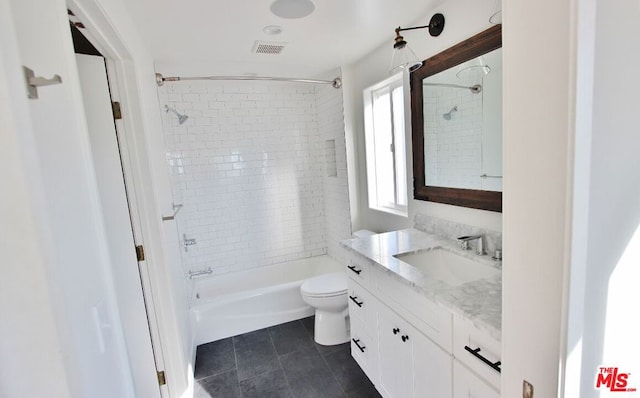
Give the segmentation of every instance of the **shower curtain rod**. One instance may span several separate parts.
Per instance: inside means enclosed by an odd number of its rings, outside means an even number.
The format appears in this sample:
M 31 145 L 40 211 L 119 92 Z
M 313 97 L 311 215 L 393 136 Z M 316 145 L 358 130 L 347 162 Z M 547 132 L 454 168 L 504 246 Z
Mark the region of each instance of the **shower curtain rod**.
M 303 83 L 326 84 L 331 84 L 334 88 L 339 89 L 342 84 L 341 79 L 338 77 L 332 80 L 325 80 L 303 79 L 294 78 L 272 77 L 239 76 L 212 76 L 190 77 L 164 77 L 161 73 L 156 73 L 156 82 L 158 86 L 162 86 L 166 82 L 171 82 L 187 80 L 233 80 L 256 81 L 270 81 L 293 82 Z

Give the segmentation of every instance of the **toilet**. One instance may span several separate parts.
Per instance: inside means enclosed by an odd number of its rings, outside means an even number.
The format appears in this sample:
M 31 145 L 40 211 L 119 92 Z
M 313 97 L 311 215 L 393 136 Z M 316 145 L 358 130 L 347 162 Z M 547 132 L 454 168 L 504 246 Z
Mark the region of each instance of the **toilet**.
M 301 294 L 304 301 L 309 305 L 315 308 L 315 325 L 314 336 L 316 343 L 323 345 L 335 345 L 348 342 L 350 338 L 348 324 L 347 277 L 344 272 L 334 272 L 311 278 L 305 281 L 301 286 Z

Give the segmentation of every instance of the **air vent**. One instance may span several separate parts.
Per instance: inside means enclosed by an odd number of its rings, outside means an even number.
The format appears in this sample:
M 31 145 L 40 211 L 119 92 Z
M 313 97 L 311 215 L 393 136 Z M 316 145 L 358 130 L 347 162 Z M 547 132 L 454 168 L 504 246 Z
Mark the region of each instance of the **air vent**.
M 252 52 L 260 54 L 280 54 L 285 47 L 287 43 L 279 42 L 271 42 L 255 41 Z

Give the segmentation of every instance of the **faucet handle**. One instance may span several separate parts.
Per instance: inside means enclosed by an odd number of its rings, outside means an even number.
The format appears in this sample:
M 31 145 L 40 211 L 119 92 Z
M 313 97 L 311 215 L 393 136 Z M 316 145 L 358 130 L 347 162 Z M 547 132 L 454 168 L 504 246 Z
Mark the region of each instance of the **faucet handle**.
M 497 261 L 501 261 L 502 259 L 502 250 L 500 249 L 496 249 L 495 252 L 494 256 L 492 258 Z

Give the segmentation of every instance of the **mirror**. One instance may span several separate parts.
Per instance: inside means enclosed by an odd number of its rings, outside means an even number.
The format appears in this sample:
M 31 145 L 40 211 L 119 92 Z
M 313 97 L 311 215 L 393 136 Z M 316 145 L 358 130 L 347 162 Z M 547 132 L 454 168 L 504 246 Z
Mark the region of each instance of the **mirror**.
M 426 60 L 422 67 L 411 73 L 411 106 L 414 184 L 414 198 L 417 199 L 500 212 L 502 211 L 502 128 L 501 25 L 497 25 L 466 40 Z

